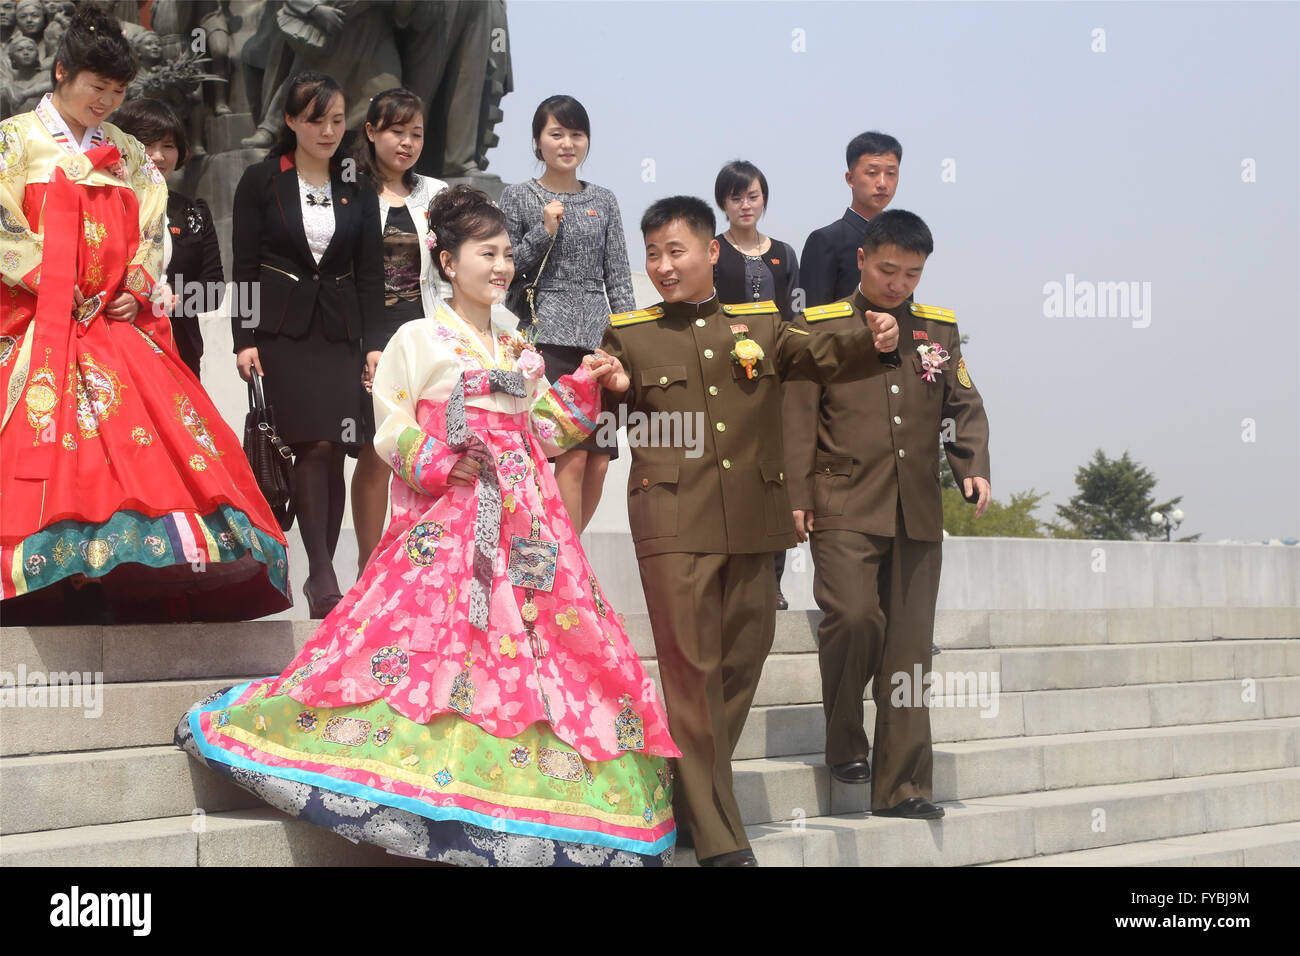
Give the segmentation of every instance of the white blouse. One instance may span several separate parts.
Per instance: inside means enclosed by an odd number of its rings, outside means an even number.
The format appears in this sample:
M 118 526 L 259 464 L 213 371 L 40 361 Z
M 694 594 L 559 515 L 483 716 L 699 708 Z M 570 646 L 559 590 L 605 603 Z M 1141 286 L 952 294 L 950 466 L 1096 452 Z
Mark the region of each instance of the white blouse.
M 329 245 L 335 229 L 335 220 L 330 181 L 322 187 L 311 186 L 299 175 L 298 180 L 305 235 L 308 243 L 309 249 L 318 265 Z M 308 194 L 318 197 L 323 195 L 330 205 L 308 202 Z

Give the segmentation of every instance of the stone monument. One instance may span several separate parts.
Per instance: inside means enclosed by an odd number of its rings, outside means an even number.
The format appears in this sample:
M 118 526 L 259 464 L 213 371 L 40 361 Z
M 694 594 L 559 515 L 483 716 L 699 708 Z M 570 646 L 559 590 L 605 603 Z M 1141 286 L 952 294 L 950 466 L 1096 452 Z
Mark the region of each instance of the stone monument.
M 228 268 L 233 194 L 244 169 L 263 158 L 281 130 L 288 79 L 297 71 L 316 70 L 333 76 L 343 87 L 350 133 L 339 152 L 343 156 L 360 130 L 370 98 L 389 87 L 404 86 L 421 95 L 426 105 L 426 143 L 417 171 L 455 183 L 469 182 L 496 198 L 504 187 L 499 177 L 487 173 L 487 151 L 499 142 L 493 128 L 503 117 L 499 104 L 513 88 L 505 0 L 114 0 L 105 6 L 119 19 L 141 62 L 141 71 L 128 89 L 128 98 L 147 95 L 169 102 L 185 120 L 193 154 L 171 183 L 180 192 L 206 200 L 213 213 Z M 75 5 L 69 0 L 0 0 L 0 114 L 7 116 L 30 108 L 48 88 L 48 67 Z

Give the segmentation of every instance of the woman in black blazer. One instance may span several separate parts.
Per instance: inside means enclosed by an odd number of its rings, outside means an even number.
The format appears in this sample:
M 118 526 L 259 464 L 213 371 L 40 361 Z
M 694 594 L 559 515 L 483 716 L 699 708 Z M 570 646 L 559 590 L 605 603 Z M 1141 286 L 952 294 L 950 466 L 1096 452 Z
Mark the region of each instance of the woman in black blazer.
M 361 339 L 374 335 L 383 321 L 383 270 L 377 194 L 366 184 L 345 181 L 333 156 L 344 136 L 344 100 L 337 82 L 322 73 L 304 72 L 292 79 L 285 107 L 285 127 L 267 159 L 248 168 L 236 189 L 233 212 L 233 277 L 240 289 L 240 308 L 232 308 L 232 329 L 239 373 L 247 382 L 255 370 L 262 377 L 267 400 L 274 410 L 280 436 L 293 447 L 295 458 L 290 488 L 310 569 L 304 588 L 312 618 L 323 618 L 342 597 L 332 564 L 345 506 L 344 457 L 360 451 L 361 379 L 367 363 L 372 373 L 381 352 L 361 353 Z M 257 290 L 251 302 L 244 290 Z
M 165 281 L 175 297 L 171 315 L 173 335 L 179 356 L 198 379 L 204 347 L 199 324 L 199 314 L 219 310 L 224 297 L 225 277 L 214 220 L 206 203 L 201 199 L 191 199 L 169 188 L 166 215 L 164 262 Z M 114 123 L 143 144 L 150 158 L 165 179 L 184 165 L 191 152 L 183 123 L 173 108 L 163 101 L 140 97 L 126 103 L 113 116 Z

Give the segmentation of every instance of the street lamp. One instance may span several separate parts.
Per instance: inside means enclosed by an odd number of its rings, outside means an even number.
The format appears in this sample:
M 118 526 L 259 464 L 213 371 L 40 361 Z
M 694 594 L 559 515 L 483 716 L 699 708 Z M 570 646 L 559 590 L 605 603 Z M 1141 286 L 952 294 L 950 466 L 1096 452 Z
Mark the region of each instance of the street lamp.
M 1158 511 L 1151 514 L 1150 521 L 1157 528 L 1163 527 L 1166 532 L 1166 538 L 1167 542 L 1171 541 L 1172 530 L 1180 526 L 1184 518 L 1184 514 L 1180 509 L 1176 508 L 1166 515 Z

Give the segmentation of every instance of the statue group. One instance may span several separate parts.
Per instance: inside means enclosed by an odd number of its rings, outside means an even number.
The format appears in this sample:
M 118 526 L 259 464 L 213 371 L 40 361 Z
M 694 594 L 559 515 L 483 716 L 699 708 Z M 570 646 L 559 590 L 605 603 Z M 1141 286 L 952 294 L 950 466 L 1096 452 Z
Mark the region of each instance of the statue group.
M 501 184 L 484 175 L 487 151 L 499 142 L 493 130 L 502 117 L 500 103 L 513 86 L 504 0 L 115 0 L 104 5 L 121 23 L 140 60 L 141 70 L 128 89 L 128 97 L 148 96 L 168 101 L 184 117 L 194 156 L 179 173 L 181 191 L 210 202 L 225 247 L 229 206 L 239 175 L 274 142 L 283 123 L 283 107 L 290 76 L 308 69 L 333 75 L 344 88 L 350 130 L 360 129 L 371 96 L 398 85 L 420 94 L 427 106 L 426 141 L 417 171 L 451 181 L 469 180 L 497 195 Z M 77 4 L 71 0 L 0 0 L 0 118 L 31 109 L 50 88 L 50 67 L 60 38 Z

